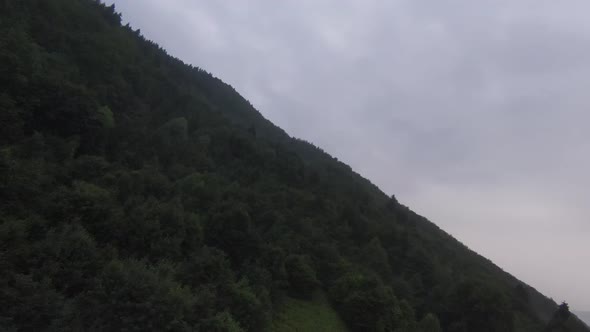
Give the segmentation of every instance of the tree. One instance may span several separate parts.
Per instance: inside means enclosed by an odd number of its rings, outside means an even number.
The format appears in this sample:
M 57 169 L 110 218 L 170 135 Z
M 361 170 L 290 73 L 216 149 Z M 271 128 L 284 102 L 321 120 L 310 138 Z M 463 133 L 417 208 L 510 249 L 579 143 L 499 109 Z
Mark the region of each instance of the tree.
M 286 258 L 285 266 L 292 294 L 297 297 L 304 298 L 310 298 L 314 290 L 319 286 L 319 282 L 317 279 L 315 271 L 310 265 L 305 257 L 301 255 L 291 255 Z
M 235 320 L 229 312 L 223 311 L 211 318 L 206 320 L 202 325 L 204 331 L 219 332 L 243 332 L 244 330 L 240 327 L 239 323 Z
M 372 270 L 377 271 L 384 280 L 391 279 L 392 273 L 391 267 L 390 267 L 388 254 L 382 246 L 380 240 L 375 236 L 368 244 L 366 244 L 362 250 L 361 257 L 361 262 L 366 266 Z
M 83 330 L 101 330 L 118 331 L 129 329 L 136 331 L 156 330 L 161 331 L 188 331 L 196 328 L 192 305 L 195 301 L 190 291 L 173 280 L 170 275 L 164 274 L 140 261 L 127 261 L 113 260 L 106 265 L 104 269 L 97 277 L 96 283 L 92 289 L 87 293 L 77 299 L 78 303 L 71 319 L 80 322 Z M 97 311 L 102 314 L 96 316 Z
M 410 326 L 413 321 L 413 312 L 410 313 L 403 310 L 390 287 L 383 285 L 378 278 L 353 272 L 348 272 L 336 281 L 330 290 L 330 297 L 341 313 L 343 318 L 351 327 L 353 331 L 392 331 L 396 328 Z
M 428 313 L 428 314 L 424 316 L 420 322 L 418 324 L 418 332 L 442 332 L 442 327 L 441 329 L 440 323 L 438 319 L 434 314 L 430 313 Z
M 502 291 L 490 284 L 477 280 L 471 280 L 462 282 L 458 285 L 452 297 L 452 304 L 451 308 L 453 315 L 453 323 L 456 327 L 457 332 L 465 328 L 469 331 L 478 330 L 476 331 L 487 332 L 504 331 L 509 332 L 514 330 L 514 321 L 510 303 L 506 294 Z
M 569 306 L 566 302 L 562 302 L 558 307 L 553 316 L 547 325 L 545 332 L 562 331 L 569 331 L 565 325 L 567 321 L 571 314 L 569 310 Z

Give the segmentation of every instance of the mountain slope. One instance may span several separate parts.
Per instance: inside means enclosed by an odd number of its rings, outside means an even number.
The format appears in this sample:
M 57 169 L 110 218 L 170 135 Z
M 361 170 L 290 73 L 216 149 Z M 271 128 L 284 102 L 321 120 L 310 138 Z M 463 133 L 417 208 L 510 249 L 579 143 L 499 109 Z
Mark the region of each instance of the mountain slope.
M 121 27 L 120 14 L 94 0 L 0 0 L 0 309 L 0 327 L 10 331 L 118 330 L 165 331 L 258 331 L 272 328 L 295 301 L 309 302 L 318 291 L 326 293 L 331 306 L 352 331 L 534 331 L 542 331 L 558 306 L 472 251 L 422 217 L 388 196 L 348 167 L 307 142 L 292 138 L 268 121 L 231 87 L 201 69 L 185 65 L 126 25 Z M 565 322 L 572 331 L 589 331 L 572 316 Z
M 580 319 L 581 320 L 588 326 L 590 326 L 590 312 L 586 311 L 581 311 L 583 312 L 576 312 L 576 314 Z

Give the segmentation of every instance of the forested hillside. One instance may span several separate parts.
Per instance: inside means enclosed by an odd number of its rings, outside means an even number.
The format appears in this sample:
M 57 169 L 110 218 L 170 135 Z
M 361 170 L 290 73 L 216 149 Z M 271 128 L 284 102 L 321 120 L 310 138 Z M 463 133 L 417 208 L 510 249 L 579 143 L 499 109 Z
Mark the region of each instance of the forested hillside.
M 295 326 L 309 314 L 311 320 L 331 324 L 330 328 L 354 331 L 503 331 L 588 331 L 573 315 L 473 252 L 434 225 L 387 195 L 342 163 L 307 142 L 292 138 L 263 117 L 231 87 L 203 70 L 184 64 L 130 27 L 121 25 L 121 17 L 113 8 L 92 0 L 0 0 L 0 331 L 270 331 Z

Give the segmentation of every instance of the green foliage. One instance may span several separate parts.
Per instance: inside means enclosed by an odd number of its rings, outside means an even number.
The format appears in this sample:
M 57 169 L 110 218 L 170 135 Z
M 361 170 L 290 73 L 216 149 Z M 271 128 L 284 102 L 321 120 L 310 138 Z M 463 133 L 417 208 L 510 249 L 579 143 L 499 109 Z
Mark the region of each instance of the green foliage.
M 15 101 L 11 97 L 5 93 L 0 93 L 0 144 L 3 144 L 17 141 L 22 138 L 24 122 L 15 105 Z
M 306 257 L 299 255 L 291 255 L 286 258 L 285 263 L 286 272 L 293 296 L 304 298 L 309 298 L 315 289 L 315 288 L 319 286 L 319 282 L 317 279 L 316 274 L 312 267 L 310 266 Z
M 240 326 L 238 322 L 231 316 L 231 314 L 226 311 L 224 311 L 205 321 L 203 325 L 203 330 L 207 331 L 216 332 L 240 332 L 244 331 Z
M 127 26 L 121 26 L 121 17 L 114 8 L 95 0 L 0 0 L 0 309 L 0 328 L 9 331 L 263 331 L 267 330 L 372 331 L 539 331 L 558 306 L 468 249 L 430 223 L 312 144 L 291 137 L 265 119 L 233 88 L 201 69 L 186 65 Z M 566 319 L 561 308 L 550 324 L 566 326 L 571 331 L 586 331 L 572 316 Z M 328 299 L 316 296 L 326 291 Z
M 453 296 L 453 301 L 452 312 L 457 316 L 456 321 L 451 327 L 451 331 L 461 331 L 465 329 L 469 331 L 476 329 L 480 331 L 514 331 L 514 316 L 507 296 L 502 291 L 480 282 L 467 281 L 458 285 Z
M 392 271 L 389 263 L 389 259 L 387 253 L 383 247 L 382 247 L 381 243 L 377 237 L 374 237 L 368 244 L 363 247 L 361 256 L 360 261 L 370 269 L 370 270 L 378 272 L 384 280 L 390 279 L 392 275 Z
M 231 299 L 230 310 L 231 312 L 241 324 L 244 329 L 248 331 L 259 331 L 263 329 L 267 326 L 270 316 L 265 307 L 263 302 L 255 293 L 245 278 L 238 282 L 231 285 L 229 292 L 229 296 Z
M 114 127 L 115 126 L 115 122 L 113 113 L 109 107 L 107 106 L 102 106 L 97 109 L 97 112 L 96 117 L 103 127 L 109 129 Z
M 159 129 L 158 134 L 165 145 L 169 147 L 183 142 L 188 138 L 187 128 L 188 124 L 187 120 L 183 117 L 171 119 L 167 122 Z
M 566 325 L 566 321 L 567 322 L 571 315 L 569 309 L 569 305 L 565 302 L 561 303 L 551 319 L 547 325 L 544 331 L 570 331 Z
M 418 324 L 417 332 L 442 332 L 442 327 L 441 329 L 440 323 L 437 317 L 430 313 L 426 315 L 422 318 L 422 319 Z
M 164 331 L 189 331 L 195 327 L 192 307 L 194 300 L 193 296 L 188 289 L 172 280 L 170 276 L 165 275 L 139 261 L 123 261 L 115 260 L 106 264 L 101 274 L 97 276 L 97 280 L 95 286 L 78 298 L 79 305 L 72 319 L 85 330 L 93 330 L 118 331 L 128 329 L 139 331 L 153 330 Z M 96 316 L 97 311 L 102 314 Z
M 372 277 L 356 273 L 349 273 L 344 275 L 336 281 L 330 290 L 330 296 L 342 314 L 344 319 L 349 325 L 353 331 L 392 331 L 399 326 L 403 326 L 404 321 L 408 320 L 412 321 L 414 317 L 404 316 L 399 305 L 398 300 L 394 295 L 390 287 L 383 285 L 377 277 Z

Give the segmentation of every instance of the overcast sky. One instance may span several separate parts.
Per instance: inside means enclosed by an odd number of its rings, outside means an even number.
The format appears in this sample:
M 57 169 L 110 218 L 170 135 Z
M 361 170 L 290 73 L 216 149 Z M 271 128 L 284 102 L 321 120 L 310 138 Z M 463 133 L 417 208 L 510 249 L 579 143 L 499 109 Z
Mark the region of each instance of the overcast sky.
M 313 142 L 391 194 L 509 272 L 558 301 L 567 300 L 574 309 L 590 311 L 590 129 L 590 21 L 588 0 L 447 0 L 280 0 L 219 1 L 203 0 L 115 0 L 117 10 L 123 13 L 124 20 L 166 49 L 171 54 L 208 71 L 232 85 L 266 117 L 294 136 Z

